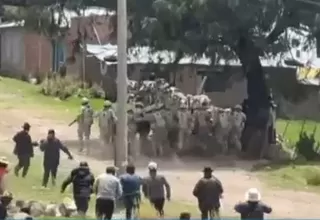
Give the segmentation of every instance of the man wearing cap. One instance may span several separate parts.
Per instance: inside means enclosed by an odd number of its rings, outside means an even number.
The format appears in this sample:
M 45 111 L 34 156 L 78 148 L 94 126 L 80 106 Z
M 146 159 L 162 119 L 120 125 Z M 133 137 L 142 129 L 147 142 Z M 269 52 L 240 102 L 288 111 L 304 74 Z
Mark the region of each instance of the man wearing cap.
M 24 123 L 22 127 L 22 131 L 19 131 L 13 138 L 14 143 L 15 141 L 14 154 L 17 156 L 18 160 L 18 164 L 15 166 L 14 171 L 15 175 L 18 176 L 21 169 L 23 169 L 22 173 L 22 177 L 24 177 L 27 175 L 30 165 L 30 160 L 34 155 L 33 147 L 39 145 L 35 142 L 33 142 L 29 133 L 31 127 L 29 123 Z
M 94 191 L 96 194 L 96 215 L 97 219 L 111 220 L 114 212 L 115 207 L 115 203 L 122 195 L 122 187 L 120 181 L 115 175 L 116 171 L 115 167 L 107 167 L 106 172 L 98 176 L 95 183 L 94 187 Z
M 73 158 L 67 147 L 61 143 L 59 139 L 55 137 L 55 132 L 52 128 L 48 131 L 48 135 L 46 140 L 42 140 L 40 146 L 40 150 L 44 153 L 44 157 L 43 161 L 44 171 L 42 185 L 43 188 L 46 188 L 51 174 L 52 184 L 55 185 L 55 182 L 60 161 L 60 150 L 61 150 L 66 154 L 68 155 L 68 158 L 72 160 Z
M 198 199 L 198 204 L 201 214 L 201 218 L 204 219 L 208 219 L 208 217 L 212 218 L 216 217 L 220 217 L 219 209 L 220 211 L 220 198 L 222 198 L 223 190 L 223 188 L 221 182 L 215 177 L 212 174 L 213 171 L 211 167 L 206 167 L 203 169 L 204 177 L 199 180 L 195 186 L 193 191 L 193 195 Z
M 91 132 L 91 127 L 93 123 L 94 112 L 87 98 L 83 98 L 82 100 L 80 113 L 77 117 L 78 128 L 77 133 L 78 131 L 78 138 L 80 143 L 80 147 L 79 151 L 82 152 L 85 148 L 87 152 L 88 155 L 90 150 L 89 148 L 90 142 L 89 144 Z
M 263 220 L 264 218 L 264 213 L 269 214 L 272 212 L 272 208 L 269 206 L 261 202 L 261 195 L 257 188 L 250 188 L 245 194 L 245 202 L 241 202 L 237 204 L 236 204 L 234 208 L 236 212 L 240 214 L 242 220 L 248 219 Z
M 155 162 L 151 162 L 148 164 L 149 176 L 144 178 L 143 183 L 143 192 L 146 198 L 150 199 L 149 200 L 156 210 L 158 215 L 162 218 L 164 217 L 164 209 L 165 199 L 170 200 L 171 196 L 171 188 L 169 184 L 164 176 L 157 173 L 157 165 Z
M 106 100 L 104 103 L 104 105 L 102 111 L 98 113 L 98 122 L 100 133 L 100 137 L 106 147 L 111 144 L 114 144 L 114 139 L 116 131 L 116 126 L 117 118 L 115 113 L 112 107 L 112 105 L 110 101 Z M 112 150 L 114 150 L 113 147 Z
M 73 185 L 73 195 L 77 210 L 80 216 L 85 216 L 87 211 L 89 207 L 89 202 L 91 194 L 93 190 L 94 180 L 95 182 L 94 176 L 90 170 L 87 162 L 83 161 L 85 162 L 80 162 L 80 166 L 72 170 L 70 174 L 67 178 L 62 184 L 61 189 L 61 193 L 65 193 L 64 192 L 68 185 L 72 183 Z

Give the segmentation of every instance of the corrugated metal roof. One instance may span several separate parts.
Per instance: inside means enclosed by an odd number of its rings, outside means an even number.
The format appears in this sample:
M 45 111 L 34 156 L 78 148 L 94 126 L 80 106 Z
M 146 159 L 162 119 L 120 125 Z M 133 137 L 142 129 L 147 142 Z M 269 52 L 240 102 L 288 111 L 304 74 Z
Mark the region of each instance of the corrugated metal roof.
M 87 17 L 94 15 L 111 15 L 115 13 L 116 12 L 108 11 L 104 8 L 96 7 L 88 7 L 88 8 L 83 11 L 85 12 L 81 12 L 82 16 Z M 66 19 L 66 21 L 62 21 L 60 26 L 63 27 L 67 27 L 68 24 L 71 24 L 71 20 L 72 18 L 81 17 L 74 11 L 65 9 L 64 11 L 64 15 Z M 0 23 L 0 28 L 9 28 L 22 26 L 24 25 L 24 21 L 20 21 L 16 22 L 8 22 Z M 55 13 L 54 18 L 58 20 L 59 14 L 60 13 Z
M 0 23 L 0 29 L 6 28 L 10 28 L 22 26 L 24 25 L 24 21 L 19 21 L 21 22 L 4 22 Z
M 320 60 L 317 55 L 316 47 L 311 45 L 308 49 L 303 49 L 304 43 L 308 38 L 301 31 L 297 32 L 293 29 L 289 29 L 286 34 L 290 40 L 294 39 L 298 40 L 301 44 L 296 47 L 291 47 L 290 50 L 270 57 L 269 58 L 263 57 L 261 59 L 262 66 L 267 67 L 289 67 L 295 68 L 295 67 L 286 65 L 285 60 L 295 59 L 304 64 L 307 64 L 312 67 L 320 67 Z M 166 51 L 162 51 L 154 52 L 148 47 L 136 47 L 128 49 L 128 64 L 143 63 L 141 64 L 153 63 L 157 63 L 168 64 L 173 62 L 175 58 L 174 52 Z M 117 46 L 109 44 L 105 45 L 97 45 L 87 44 L 87 51 L 98 59 L 104 62 L 104 58 L 107 57 L 113 56 L 117 57 Z M 189 56 L 185 56 L 180 60 L 179 64 L 189 64 L 206 65 L 210 65 L 210 59 L 205 56 L 198 58 L 194 58 Z M 228 62 L 225 60 L 220 60 L 218 64 L 223 65 L 227 65 L 240 66 L 241 64 L 239 60 L 229 60 Z M 105 62 L 108 64 L 114 64 L 114 62 Z

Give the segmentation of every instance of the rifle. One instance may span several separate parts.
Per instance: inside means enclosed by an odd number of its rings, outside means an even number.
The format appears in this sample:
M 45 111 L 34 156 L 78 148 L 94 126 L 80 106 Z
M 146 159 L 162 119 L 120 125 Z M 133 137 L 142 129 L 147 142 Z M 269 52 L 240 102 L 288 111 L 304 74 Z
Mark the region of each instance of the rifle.
M 73 124 L 77 122 L 80 116 L 77 116 L 73 121 L 68 124 L 69 127 L 73 125 Z

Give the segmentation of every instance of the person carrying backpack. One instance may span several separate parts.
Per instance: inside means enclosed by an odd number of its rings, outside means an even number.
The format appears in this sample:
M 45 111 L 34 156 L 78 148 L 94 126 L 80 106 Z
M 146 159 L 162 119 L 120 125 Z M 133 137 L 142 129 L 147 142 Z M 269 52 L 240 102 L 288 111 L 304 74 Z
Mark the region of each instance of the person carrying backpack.
M 80 162 L 80 166 L 72 170 L 70 174 L 67 178 L 62 184 L 61 191 L 63 194 L 68 185 L 72 183 L 73 185 L 73 195 L 74 199 L 77 209 L 79 215 L 84 216 L 85 216 L 87 211 L 89 207 L 89 203 L 91 194 L 93 191 L 93 187 L 95 180 L 94 176 L 91 172 L 90 170 L 87 162 Z

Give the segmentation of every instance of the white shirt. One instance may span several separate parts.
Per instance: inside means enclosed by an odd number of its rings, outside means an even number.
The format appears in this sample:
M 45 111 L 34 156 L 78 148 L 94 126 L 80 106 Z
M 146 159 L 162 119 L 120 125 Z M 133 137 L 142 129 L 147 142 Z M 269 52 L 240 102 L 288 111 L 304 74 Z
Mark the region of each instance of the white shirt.
M 110 174 L 104 173 L 100 175 L 99 175 L 96 180 L 95 186 L 97 197 L 98 198 L 108 199 L 115 200 L 122 196 L 122 188 L 120 182 L 120 180 L 115 176 Z

